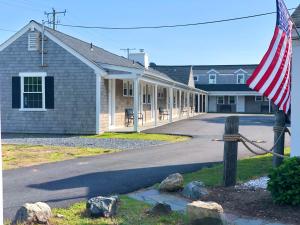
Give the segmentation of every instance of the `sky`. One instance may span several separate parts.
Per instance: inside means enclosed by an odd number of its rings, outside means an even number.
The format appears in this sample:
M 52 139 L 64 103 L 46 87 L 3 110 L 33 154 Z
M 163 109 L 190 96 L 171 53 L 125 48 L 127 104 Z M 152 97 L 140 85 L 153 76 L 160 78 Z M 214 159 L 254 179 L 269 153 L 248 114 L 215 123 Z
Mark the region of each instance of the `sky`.
M 149 61 L 162 65 L 202 65 L 225 64 L 253 64 L 258 63 L 267 49 L 273 34 L 276 20 L 276 14 L 245 20 L 189 27 L 148 30 L 104 30 L 73 28 L 58 26 L 58 30 L 103 48 L 116 54 L 126 56 L 125 52 L 119 49 L 126 48 L 145 49 L 149 56 Z M 223 19 L 275 11 L 276 7 L 275 0 L 164 0 L 153 0 L 149 1 L 133 0 L 87 0 L 83 1 L 79 0 L 0 0 L 0 38 L 0 43 L 5 41 L 17 31 L 27 24 L 31 20 L 41 21 L 48 19 L 44 14 L 45 10 L 49 12 L 54 8 L 58 11 L 67 10 L 66 16 L 59 15 L 60 22 L 64 24 L 95 26 L 109 26 L 118 27 L 164 25 L 191 23 Z M 297 7 L 300 2 L 296 0 L 285 0 L 288 8 Z M 10 31 L 1 30 L 5 29 Z

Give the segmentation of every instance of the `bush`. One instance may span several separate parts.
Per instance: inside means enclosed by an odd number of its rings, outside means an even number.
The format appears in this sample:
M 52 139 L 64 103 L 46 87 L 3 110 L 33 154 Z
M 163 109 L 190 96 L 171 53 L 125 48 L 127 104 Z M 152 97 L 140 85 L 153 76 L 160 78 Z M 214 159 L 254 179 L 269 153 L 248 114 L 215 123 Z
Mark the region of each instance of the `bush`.
M 300 158 L 295 157 L 284 160 L 283 164 L 276 168 L 272 170 L 269 176 L 270 179 L 268 183 L 268 189 L 271 193 L 273 199 L 275 203 L 279 204 L 300 205 Z

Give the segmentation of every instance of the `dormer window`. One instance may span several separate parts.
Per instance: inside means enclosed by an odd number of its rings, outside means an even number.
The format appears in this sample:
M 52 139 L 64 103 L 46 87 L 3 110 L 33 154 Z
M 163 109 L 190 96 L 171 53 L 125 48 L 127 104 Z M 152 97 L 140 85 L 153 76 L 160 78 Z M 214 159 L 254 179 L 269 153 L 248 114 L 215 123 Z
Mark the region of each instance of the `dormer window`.
M 28 35 L 28 51 L 37 51 L 39 48 L 39 33 L 37 32 L 29 32 Z
M 209 84 L 216 84 L 216 74 L 209 74 Z
M 243 74 L 237 74 L 237 84 L 245 84 L 245 75 Z

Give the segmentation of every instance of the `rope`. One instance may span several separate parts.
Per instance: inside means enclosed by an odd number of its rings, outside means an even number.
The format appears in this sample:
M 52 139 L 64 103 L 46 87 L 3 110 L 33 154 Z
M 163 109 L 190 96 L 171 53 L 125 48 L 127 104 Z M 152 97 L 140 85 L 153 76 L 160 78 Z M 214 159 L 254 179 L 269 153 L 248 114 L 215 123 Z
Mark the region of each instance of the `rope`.
M 257 144 L 253 141 L 252 141 L 241 134 L 240 133 L 236 134 L 224 134 L 223 137 L 223 141 L 230 142 L 241 142 L 246 148 L 248 150 L 254 154 L 259 155 L 263 155 L 267 153 L 270 153 L 278 157 L 285 158 L 286 156 L 280 154 L 273 151 L 274 149 L 285 132 L 288 132 L 290 135 L 290 131 L 286 128 L 288 127 L 275 127 L 272 129 L 276 132 L 281 132 L 279 136 L 273 146 L 269 150 L 262 147 Z M 261 153 L 257 152 L 250 148 L 250 146 L 246 143 L 248 143 L 263 151 L 263 153 Z

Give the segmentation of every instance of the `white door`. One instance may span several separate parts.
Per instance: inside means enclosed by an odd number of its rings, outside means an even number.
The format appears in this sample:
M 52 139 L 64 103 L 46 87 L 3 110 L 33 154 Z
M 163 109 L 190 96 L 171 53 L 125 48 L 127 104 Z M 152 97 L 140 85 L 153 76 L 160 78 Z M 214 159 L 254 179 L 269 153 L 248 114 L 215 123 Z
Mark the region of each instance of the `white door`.
M 245 112 L 245 96 L 237 96 L 237 112 Z

